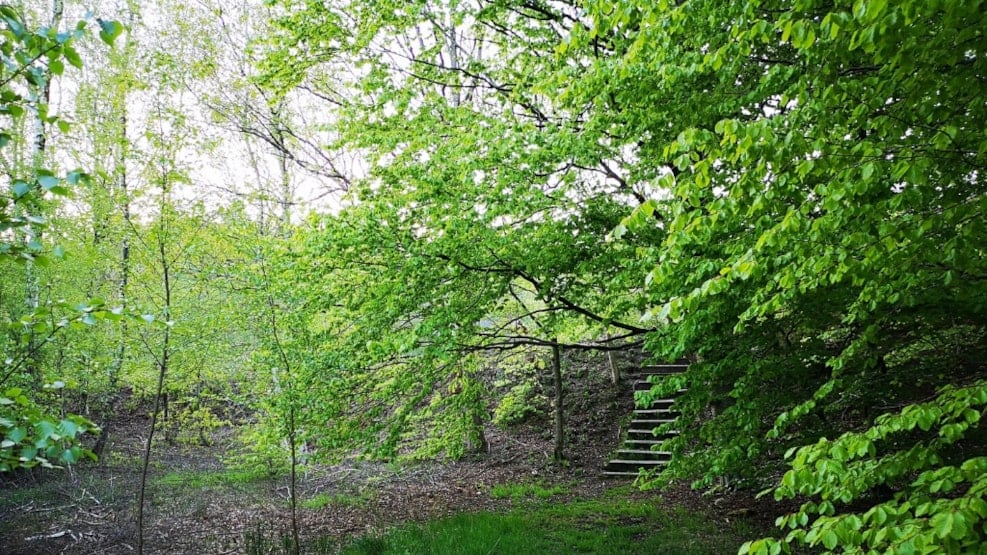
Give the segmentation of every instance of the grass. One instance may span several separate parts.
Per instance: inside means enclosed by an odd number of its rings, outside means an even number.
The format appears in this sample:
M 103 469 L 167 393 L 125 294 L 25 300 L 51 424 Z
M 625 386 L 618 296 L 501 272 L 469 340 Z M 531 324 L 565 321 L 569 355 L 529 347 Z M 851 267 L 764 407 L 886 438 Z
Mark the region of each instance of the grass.
M 458 555 L 591 553 L 596 554 L 656 553 L 688 555 L 733 554 L 750 531 L 723 525 L 681 510 L 665 511 L 652 502 L 622 499 L 605 499 L 561 504 L 542 504 L 506 513 L 488 513 L 462 514 L 422 524 L 401 526 L 380 536 L 366 536 L 355 539 L 341 551 L 346 555 L 454 554 Z
M 327 494 L 329 493 L 320 493 L 310 498 L 300 500 L 300 507 L 312 510 L 318 510 L 331 505 L 361 507 L 366 505 L 373 497 L 372 493 L 367 490 L 358 495 L 354 495 L 343 493 Z
M 764 535 L 764 530 L 726 525 L 680 509 L 662 507 L 661 501 L 637 499 L 636 489 L 629 485 L 608 491 L 598 499 L 568 501 L 558 498 L 571 492 L 571 484 L 554 485 L 541 481 L 498 485 L 489 491 L 492 497 L 523 500 L 512 511 L 466 513 L 423 523 L 402 525 L 384 533 L 348 539 L 341 552 L 348 555 L 435 554 L 463 555 L 590 554 L 659 553 L 676 555 L 734 553 L 743 540 Z M 11 538 L 22 538 L 37 533 L 37 514 L 15 510 L 37 500 L 53 509 L 44 515 L 71 523 L 78 506 L 129 507 L 133 501 L 133 482 L 106 479 L 101 472 L 79 472 L 76 486 L 66 489 L 64 480 L 52 480 L 25 487 L 0 489 L 0 510 L 14 511 L 0 527 L 0 544 Z M 209 503 L 228 498 L 245 505 L 269 497 L 272 483 L 254 473 L 235 470 L 184 471 L 165 472 L 152 479 L 155 510 L 188 516 L 209 515 Z M 274 522 L 244 532 L 246 553 L 291 553 L 290 539 L 279 524 Z M 372 487 L 362 491 L 323 493 L 301 500 L 302 509 L 319 510 L 331 505 L 364 506 L 372 499 Z M 339 553 L 341 537 L 324 537 L 303 539 L 302 553 Z
M 235 469 L 208 470 L 183 469 L 149 476 L 149 504 L 157 510 L 161 510 L 176 514 L 203 514 L 208 511 L 208 506 L 217 499 L 230 499 L 241 505 L 263 503 L 271 497 L 271 490 L 276 484 L 275 480 L 262 474 Z
M 187 471 L 173 471 L 152 479 L 154 485 L 171 488 L 179 487 L 197 490 L 207 488 L 224 487 L 234 485 L 244 485 L 263 481 L 267 478 L 260 477 L 255 473 L 237 470 L 220 470 L 214 471 L 191 470 Z
M 569 487 L 563 484 L 549 485 L 544 482 L 536 482 L 532 483 L 511 483 L 494 485 L 491 489 L 490 494 L 493 499 L 504 499 L 509 498 L 515 500 L 519 500 L 527 498 L 547 499 L 557 495 L 568 493 Z

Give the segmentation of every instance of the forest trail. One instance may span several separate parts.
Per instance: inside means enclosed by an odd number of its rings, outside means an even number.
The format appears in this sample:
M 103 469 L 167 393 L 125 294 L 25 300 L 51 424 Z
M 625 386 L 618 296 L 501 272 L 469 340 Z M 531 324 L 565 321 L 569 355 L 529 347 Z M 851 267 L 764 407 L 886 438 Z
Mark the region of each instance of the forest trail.
M 300 526 L 304 541 L 327 537 L 337 541 L 367 533 L 375 533 L 401 523 L 420 522 L 461 512 L 504 511 L 524 505 L 525 499 L 497 498 L 490 493 L 497 485 L 530 484 L 560 491 L 550 499 L 553 503 L 618 494 L 637 499 L 658 499 L 657 493 L 636 491 L 626 479 L 600 476 L 600 470 L 620 440 L 619 419 L 632 410 L 629 393 L 586 396 L 579 388 L 596 386 L 572 380 L 567 463 L 561 466 L 551 463 L 553 444 L 548 423 L 534 421 L 506 432 L 490 425 L 486 430 L 491 451 L 453 462 L 426 462 L 405 465 L 349 460 L 333 466 L 313 465 L 301 475 L 298 489 Z M 235 442 L 228 428 L 216 433 L 212 447 L 156 444 L 151 470 L 145 546 L 151 553 L 242 553 L 258 542 L 277 543 L 290 529 L 286 478 L 254 478 L 227 467 L 224 461 Z M 47 474 L 40 482 L 28 477 L 0 485 L 0 545 L 6 555 L 131 553 L 134 544 L 133 505 L 139 474 L 139 454 L 148 419 L 134 414 L 114 422 L 104 458 L 99 463 Z M 750 501 L 742 496 L 705 497 L 682 486 L 661 493 L 661 504 L 730 521 L 749 506 Z

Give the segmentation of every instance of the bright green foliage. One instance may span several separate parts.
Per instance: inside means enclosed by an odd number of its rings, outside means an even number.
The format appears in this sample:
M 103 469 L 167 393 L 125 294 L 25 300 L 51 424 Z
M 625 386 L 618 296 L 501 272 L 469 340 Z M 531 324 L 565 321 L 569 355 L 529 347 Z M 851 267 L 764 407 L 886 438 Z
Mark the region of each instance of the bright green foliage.
M 346 5 L 287 6 L 276 46 L 268 61 L 270 83 L 284 87 L 300 82 L 333 96 L 335 67 L 352 65 L 360 79 L 346 84 L 347 100 L 331 109 L 341 131 L 338 148 L 361 153 L 369 163 L 369 175 L 351 187 L 345 211 L 313 221 L 291 263 L 290 282 L 310 319 L 308 329 L 321 359 L 311 360 L 306 388 L 316 399 L 312 413 L 330 424 L 323 446 L 344 449 L 360 443 L 376 455 L 390 457 L 403 453 L 458 455 L 482 442 L 479 434 L 493 399 L 481 376 L 487 355 L 507 350 L 550 346 L 557 341 L 591 347 L 606 337 L 640 336 L 648 329 L 637 324 L 646 299 L 627 292 L 642 282 L 647 267 L 634 259 L 634 246 L 604 239 L 620 221 L 636 193 L 619 178 L 608 177 L 609 159 L 621 153 L 605 147 L 607 130 L 582 128 L 579 119 L 558 108 L 538 90 L 535 80 L 567 66 L 553 55 L 561 35 L 535 13 L 518 15 L 510 6 L 430 3 L 419 7 L 357 2 Z M 387 41 L 410 45 L 413 69 L 392 60 Z M 298 43 L 311 55 L 298 57 Z M 419 41 L 422 27 L 431 30 Z
M 530 417 L 542 413 L 536 403 L 533 382 L 527 381 L 513 386 L 501 399 L 493 413 L 492 421 L 497 425 L 505 428 L 523 422 Z
M 656 385 L 641 401 L 688 387 L 679 401 L 681 434 L 668 445 L 677 455 L 661 479 L 688 478 L 705 487 L 722 478 L 760 488 L 777 478 L 786 450 L 850 432 L 884 435 L 902 406 L 925 406 L 921 422 L 948 435 L 956 431 L 951 403 L 974 403 L 975 397 L 956 397 L 987 374 L 987 225 L 984 172 L 987 159 L 986 12 L 983 1 L 859 1 L 837 5 L 807 0 L 554 2 L 314 4 L 285 1 L 279 46 L 270 57 L 270 82 L 285 88 L 301 83 L 341 102 L 333 110 L 343 132 L 338 146 L 367 156 L 369 178 L 354 185 L 348 209 L 313 226 L 301 262 L 314 313 L 333 331 L 334 357 L 323 368 L 329 398 L 358 392 L 371 421 L 394 423 L 340 438 L 372 442 L 396 436 L 413 413 L 454 389 L 461 353 L 490 347 L 505 339 L 476 324 L 539 320 L 536 340 L 567 333 L 583 341 L 607 333 L 647 333 L 647 347 L 662 360 L 688 356 L 697 360 L 688 373 Z M 894 460 L 901 467 L 857 487 L 842 487 L 819 527 L 849 503 L 882 502 L 882 487 L 898 493 L 895 503 L 916 505 L 926 488 L 907 479 L 925 472 L 970 472 L 978 465 L 946 451 L 983 452 L 978 418 L 969 417 L 970 433 L 934 443 L 914 432 L 890 435 L 857 462 L 864 466 Z M 936 540 L 961 546 L 980 539 L 970 516 L 943 501 L 924 512 Z M 798 529 L 832 542 L 831 532 L 796 519 Z M 535 305 L 512 295 L 519 286 L 532 294 Z M 333 424 L 356 431 L 357 418 Z M 859 534 L 877 533 L 869 520 Z
M 532 417 L 545 415 L 550 408 L 550 401 L 542 385 L 551 371 L 549 366 L 551 361 L 546 358 L 549 354 L 543 349 L 525 349 L 488 359 L 494 375 L 485 377 L 492 386 L 491 391 L 499 400 L 492 412 L 492 423 L 504 429 L 521 424 Z
M 54 420 L 19 388 L 10 388 L 0 393 L 0 472 L 7 472 L 19 468 L 29 468 L 40 466 L 51 468 L 58 464 L 73 464 L 85 456 L 95 458 L 90 451 L 80 446 L 78 440 L 80 435 L 98 430 L 89 420 L 73 414 L 59 421 Z M 50 384 L 46 389 L 60 389 L 64 383 Z
M 683 434 L 669 444 L 679 455 L 664 478 L 689 477 L 710 485 L 719 475 L 765 484 L 785 449 L 857 429 L 883 437 L 895 419 L 879 415 L 925 399 L 946 385 L 966 386 L 985 375 L 987 287 L 984 247 L 987 243 L 984 122 L 987 118 L 985 17 L 983 2 L 857 2 L 840 7 L 820 2 L 627 2 L 589 7 L 592 25 L 575 33 L 564 50 L 589 49 L 601 38 L 613 55 L 575 80 L 558 84 L 568 101 L 597 106 L 602 98 L 612 103 L 598 115 L 613 122 L 613 134 L 639 143 L 639 172 L 666 187 L 671 197 L 654 208 L 668 236 L 647 254 L 654 261 L 645 292 L 655 305 L 647 314 L 663 328 L 650 337 L 650 348 L 665 356 L 695 355 L 699 361 L 687 375 L 661 385 L 655 395 L 688 386 L 681 401 Z M 978 543 L 979 526 L 940 527 L 960 509 L 949 502 L 922 505 L 923 482 L 907 483 L 910 473 L 962 471 L 964 459 L 952 460 L 918 436 L 905 434 L 886 439 L 853 466 L 836 454 L 814 459 L 807 447 L 779 491 L 813 493 L 830 503 L 803 537 L 828 548 L 852 544 L 846 525 L 867 537 L 880 528 L 870 521 L 829 520 L 848 503 L 881 498 L 882 487 L 897 492 L 896 503 L 923 506 L 938 547 Z M 939 412 L 978 425 L 981 406 L 949 390 L 923 408 L 922 429 L 941 424 L 945 437 L 960 430 Z M 951 448 L 975 453 L 985 445 L 981 432 L 950 439 Z M 852 471 L 897 464 L 896 470 L 868 472 L 868 482 L 855 485 Z M 643 223 L 637 212 L 626 219 L 628 230 Z M 907 543 L 909 531 L 885 541 Z M 981 496 L 975 479 L 969 499 Z M 784 521 L 804 528 L 806 519 Z
M 60 32 L 56 29 L 29 29 L 18 11 L 8 5 L 1 5 L 0 10 L 0 111 L 4 121 L 0 129 L 0 152 L 4 153 L 6 160 L 3 183 L 4 190 L 0 197 L 0 255 L 6 260 L 31 260 L 41 266 L 49 265 L 50 259 L 42 253 L 43 245 L 32 236 L 27 242 L 11 241 L 12 232 L 22 232 L 45 225 L 45 217 L 41 207 L 46 196 L 51 195 L 65 196 L 68 192 L 67 185 L 77 185 L 84 174 L 77 171 L 62 177 L 47 169 L 20 167 L 8 152 L 25 142 L 25 138 L 19 135 L 27 110 L 34 110 L 43 115 L 45 123 L 67 128 L 68 124 L 56 116 L 48 116 L 48 105 L 32 96 L 29 91 L 45 82 L 48 72 L 59 76 L 64 69 L 63 59 L 76 67 L 81 67 L 81 61 L 74 48 L 74 42 L 83 35 L 86 22 L 82 20 L 72 32 Z
M 28 113 L 36 114 L 42 125 L 55 125 L 63 132 L 70 128 L 66 121 L 50 113 L 46 98 L 36 92 L 46 87 L 50 79 L 64 74 L 65 62 L 79 69 L 83 65 L 74 43 L 83 36 L 87 21 L 79 21 L 70 32 L 48 27 L 30 28 L 21 14 L 10 5 L 1 5 L 0 12 L 0 111 L 4 124 L 0 131 L 0 143 L 4 164 L 3 186 L 7 190 L 0 194 L 0 270 L 6 270 L 15 262 L 43 269 L 51 265 L 53 260 L 64 256 L 64 249 L 57 247 L 47 254 L 41 235 L 48 223 L 46 205 L 51 196 L 67 196 L 70 188 L 87 181 L 82 171 L 71 171 L 63 176 L 34 164 L 19 164 L 20 151 L 28 141 L 24 124 Z M 9 386 L 0 398 L 0 428 L 4 432 L 0 450 L 0 473 L 38 465 L 50 467 L 57 463 L 70 464 L 91 453 L 79 444 L 79 435 L 98 430 L 92 422 L 80 416 L 52 417 L 49 410 L 31 399 L 45 394 L 10 386 L 38 378 L 35 370 L 26 373 L 26 362 L 35 358 L 45 342 L 74 327 L 88 327 L 100 320 L 121 319 L 122 311 L 108 308 L 102 300 L 94 299 L 89 302 L 75 305 L 59 300 L 4 321 L 5 333 L 0 340 L 4 363 L 0 368 L 0 385 Z M 103 39 L 111 45 L 115 33 Z M 65 382 L 57 381 L 58 390 Z
M 762 488 L 784 474 L 775 495 L 810 497 L 799 513 L 779 520 L 788 537 L 748 543 L 749 552 L 780 552 L 793 544 L 866 551 L 972 550 L 983 539 L 983 381 L 987 375 L 987 196 L 983 179 L 987 156 L 987 17 L 984 1 L 687 0 L 461 2 L 457 0 L 308 2 L 270 1 L 277 28 L 249 57 L 264 56 L 264 90 L 244 97 L 272 101 L 259 124 L 233 97 L 215 93 L 223 118 L 270 141 L 280 165 L 275 199 L 282 209 L 275 236 L 246 222 L 248 210 L 183 206 L 175 189 L 192 183 L 188 154 L 209 150 L 211 139 L 197 135 L 186 91 L 216 73 L 219 42 L 196 28 L 199 19 L 176 17 L 178 31 L 151 39 L 145 57 L 118 51 L 104 77 L 79 88 L 78 99 L 97 104 L 105 87 L 113 115 L 137 92 L 154 113 L 134 128 L 121 118 L 83 117 L 98 166 L 88 183 L 80 172 L 22 171 L 31 87 L 82 62 L 74 44 L 82 31 L 29 30 L 11 7 L 1 8 L 0 149 L 6 173 L 0 207 L 0 284 L 5 305 L 4 386 L 28 384 L 21 338 L 49 335 L 60 342 L 43 343 L 44 379 L 69 370 L 86 393 L 126 382 L 146 397 L 155 365 L 168 365 L 174 432 L 207 430 L 225 420 L 215 406 L 239 396 L 262 424 L 246 433 L 257 449 L 246 457 L 258 469 L 279 470 L 285 437 L 307 457 L 344 456 L 356 448 L 377 457 L 459 455 L 482 446 L 484 422 L 517 420 L 529 411 L 530 375 L 490 375 L 490 353 L 642 341 L 657 359 L 693 358 L 691 370 L 639 395 L 641 404 L 682 389 L 673 462 L 655 484 L 675 478 Z M 290 223 L 292 147 L 327 147 L 318 170 L 348 189 L 336 214 L 314 216 L 296 231 Z M 33 316 L 10 310 L 15 259 L 47 272 L 53 298 L 107 297 L 77 306 L 54 300 Z M 164 315 L 175 327 L 89 336 L 90 324 L 130 314 L 112 307 L 116 298 Z M 40 439 L 73 435 L 4 414 L 11 467 Z M 80 262 L 61 268 L 31 232 L 55 223 Z M 317 138 L 294 133 L 286 110 L 301 98 L 310 115 Z M 48 211 L 45 199 L 66 193 L 70 185 L 85 185 L 76 211 Z M 132 239 L 132 281 L 125 294 L 117 252 Z M 137 225 L 121 213 L 133 198 L 150 216 Z M 117 23 L 99 21 L 99 36 L 108 43 L 124 31 Z M 352 177 L 334 167 L 338 154 L 358 158 Z M 45 123 L 67 133 L 67 124 L 35 104 Z M 175 284 L 176 298 L 163 302 L 159 285 L 165 276 Z M 6 404 L 33 415 L 18 392 Z M 144 346 L 108 354 L 103 344 Z M 260 189 L 265 168 L 253 161 Z
M 975 552 L 987 542 L 984 527 L 987 516 L 987 457 L 962 448 L 961 440 L 970 435 L 984 435 L 978 428 L 987 403 L 987 383 L 979 382 L 966 388 L 946 388 L 934 401 L 905 407 L 900 413 L 882 415 L 866 431 L 845 433 L 835 440 L 822 439 L 816 443 L 795 450 L 791 465 L 775 492 L 777 498 L 809 497 L 814 500 L 803 504 L 798 512 L 778 519 L 779 527 L 792 530 L 783 540 L 765 539 L 746 543 L 741 553 L 789 552 L 789 544 L 801 544 L 849 553 L 922 553 L 935 552 L 962 553 Z M 874 503 L 863 512 L 841 511 L 841 506 L 862 498 Z M 883 495 L 871 493 L 879 485 L 892 486 Z

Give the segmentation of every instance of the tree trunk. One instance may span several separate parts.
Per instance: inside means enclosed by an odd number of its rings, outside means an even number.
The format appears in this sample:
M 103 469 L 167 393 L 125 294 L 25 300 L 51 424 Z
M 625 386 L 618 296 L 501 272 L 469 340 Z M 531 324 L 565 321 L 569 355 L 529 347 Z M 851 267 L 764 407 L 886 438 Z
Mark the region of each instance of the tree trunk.
M 293 555 L 300 555 L 300 538 L 297 514 L 297 490 L 298 440 L 296 416 L 296 406 L 297 400 L 295 396 L 293 367 L 280 339 L 279 322 L 277 316 L 278 307 L 270 290 L 270 282 L 265 263 L 262 258 L 261 269 L 267 296 L 271 334 L 278 356 L 285 372 L 285 384 L 284 391 L 279 393 L 286 394 L 288 404 L 285 435 L 290 450 L 289 485 L 289 503 L 292 543 L 289 553 Z
M 170 327 L 172 299 L 172 283 L 170 279 L 171 262 L 167 256 L 165 231 L 168 205 L 168 188 L 169 184 L 165 181 L 162 185 L 162 189 L 159 210 L 159 231 L 157 235 L 158 245 L 158 253 L 162 271 L 164 329 L 161 350 L 161 355 L 158 361 L 158 375 L 150 426 L 144 451 L 137 503 L 136 528 L 136 555 L 143 555 L 143 511 L 145 499 L 147 476 L 154 433 L 163 399 L 165 408 L 167 411 L 167 396 L 164 392 L 164 383 L 170 360 Z
M 565 459 L 564 452 L 564 391 L 561 372 L 561 348 L 557 343 L 552 346 L 553 352 L 553 358 L 552 365 L 555 393 L 555 445 L 553 457 L 556 462 L 560 462 Z
M 618 386 L 621 377 L 619 368 L 617 364 L 613 349 L 606 352 L 610 369 L 612 386 Z M 611 335 L 608 333 L 606 337 L 608 341 Z
M 119 272 L 117 283 L 117 301 L 121 309 L 126 310 L 128 303 L 127 293 L 130 271 L 130 244 L 129 235 L 131 228 L 130 196 L 127 169 L 127 161 L 129 156 L 127 99 L 129 91 L 129 81 L 123 77 L 120 82 L 112 87 L 113 95 L 110 101 L 111 108 L 118 114 L 117 119 L 118 127 L 110 139 L 116 190 L 110 195 L 111 199 L 119 195 L 120 208 L 124 224 L 120 246 Z M 108 371 L 109 393 L 109 414 L 113 413 L 113 408 L 121 398 L 119 381 L 127 351 L 128 331 L 128 320 L 124 317 L 117 325 L 117 343 Z M 127 34 L 122 56 L 122 64 L 115 58 L 115 69 L 110 69 L 113 79 L 121 78 L 115 71 L 124 72 L 128 71 L 127 65 L 133 57 L 134 47 L 133 37 Z M 107 417 L 101 424 L 101 431 L 93 451 L 98 459 L 101 459 L 110 433 L 110 425 Z M 132 29 L 135 18 L 134 6 L 128 1 L 128 29 Z M 94 222 L 94 246 L 100 240 L 99 231 L 104 222 Z M 116 203 L 111 200 L 110 211 Z
M 33 139 L 31 144 L 30 161 L 32 173 L 36 176 L 45 165 L 45 157 L 47 145 L 47 126 L 45 117 L 51 94 L 51 70 L 46 66 L 40 74 L 33 92 L 33 103 L 29 103 L 33 119 Z M 28 258 L 25 262 L 25 309 L 29 315 L 35 315 L 40 307 L 41 285 L 40 277 L 32 259 Z M 26 351 L 28 355 L 27 368 L 30 374 L 39 386 L 43 383 L 44 378 L 40 363 L 41 346 L 32 325 L 28 330 Z M 27 226 L 27 234 L 25 238 L 26 252 L 32 252 L 41 241 L 43 233 L 40 225 L 32 223 Z M 49 28 L 55 31 L 59 30 L 64 10 L 64 0 L 53 0 Z M 43 191 L 39 186 L 35 192 L 40 199 L 43 195 Z

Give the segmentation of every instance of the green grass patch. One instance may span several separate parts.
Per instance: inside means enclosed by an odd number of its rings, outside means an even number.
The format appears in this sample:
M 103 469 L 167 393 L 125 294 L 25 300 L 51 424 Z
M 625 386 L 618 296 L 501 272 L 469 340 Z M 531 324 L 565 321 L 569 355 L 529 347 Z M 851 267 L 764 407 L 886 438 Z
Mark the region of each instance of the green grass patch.
M 495 499 L 504 499 L 508 498 L 516 500 L 530 498 L 547 499 L 557 495 L 567 494 L 570 489 L 568 485 L 560 484 L 550 485 L 543 482 L 535 482 L 533 483 L 519 483 L 497 484 L 492 487 L 490 493 L 491 497 Z
M 266 478 L 259 477 L 257 473 L 238 470 L 229 470 L 207 471 L 197 470 L 199 471 L 173 471 L 153 479 L 154 484 L 161 487 L 198 489 L 251 484 L 266 480 Z
M 312 497 L 301 500 L 300 505 L 302 508 L 316 510 L 329 506 L 350 506 L 361 507 L 366 505 L 374 496 L 368 492 L 365 492 L 358 495 L 354 495 L 342 493 L 329 494 L 327 493 L 320 493 Z
M 461 514 L 419 525 L 407 525 L 392 530 L 381 536 L 366 536 L 355 539 L 341 551 L 347 555 L 450 554 L 463 555 L 573 553 L 601 554 L 652 553 L 690 555 L 733 554 L 750 531 L 727 526 L 681 510 L 663 510 L 655 502 L 620 499 L 604 499 L 552 505 L 541 504 L 505 513 L 489 513 Z

